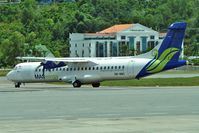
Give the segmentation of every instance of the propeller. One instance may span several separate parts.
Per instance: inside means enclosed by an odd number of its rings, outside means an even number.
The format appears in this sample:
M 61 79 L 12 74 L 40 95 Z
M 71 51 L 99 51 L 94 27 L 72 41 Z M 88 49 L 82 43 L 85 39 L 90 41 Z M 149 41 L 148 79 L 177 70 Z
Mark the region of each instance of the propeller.
M 44 74 L 45 76 L 45 64 L 46 63 L 42 62 L 36 67 L 36 70 L 41 67 L 43 66 L 42 72 L 42 76 L 45 78 Z
M 43 66 L 42 73 L 43 77 L 45 78 L 44 74 L 45 76 L 45 70 L 49 70 L 55 68 L 66 66 L 67 65 L 63 62 L 58 62 L 60 61 L 56 62 L 52 61 L 47 60 L 49 61 L 43 61 L 35 68 L 37 69 Z

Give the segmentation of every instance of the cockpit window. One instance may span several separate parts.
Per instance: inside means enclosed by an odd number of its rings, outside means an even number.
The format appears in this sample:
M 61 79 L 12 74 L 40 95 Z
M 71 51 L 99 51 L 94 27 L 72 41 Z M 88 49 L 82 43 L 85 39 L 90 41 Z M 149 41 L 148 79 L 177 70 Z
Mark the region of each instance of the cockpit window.
M 17 66 L 16 67 L 15 65 L 14 70 L 17 70 Z
M 19 66 L 15 66 L 14 69 L 15 70 L 21 69 L 23 67 Z

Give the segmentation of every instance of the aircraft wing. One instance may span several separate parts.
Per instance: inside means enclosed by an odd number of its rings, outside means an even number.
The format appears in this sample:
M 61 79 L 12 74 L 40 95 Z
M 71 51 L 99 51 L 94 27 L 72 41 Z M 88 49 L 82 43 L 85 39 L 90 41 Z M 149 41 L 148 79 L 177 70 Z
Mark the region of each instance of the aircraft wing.
M 43 63 L 48 61 L 57 62 L 63 62 L 68 64 L 69 63 L 87 63 L 91 62 L 91 61 L 85 58 L 58 58 L 44 57 L 16 57 L 16 59 L 23 60 L 35 61 L 39 61 L 43 62 Z
M 17 57 L 17 59 L 24 60 L 33 61 L 37 61 L 41 62 L 39 66 L 37 67 L 43 66 L 44 69 L 51 69 L 59 67 L 61 67 L 71 64 L 75 64 L 90 63 L 95 63 L 91 61 L 86 58 L 58 58 L 42 57 Z
M 15 58 L 21 60 L 24 61 L 22 60 L 35 61 L 42 61 L 46 58 L 44 57 L 17 57 Z
M 43 60 L 47 61 L 58 62 L 63 62 L 67 64 L 70 63 L 87 63 L 92 62 L 90 60 L 81 58 L 47 58 Z

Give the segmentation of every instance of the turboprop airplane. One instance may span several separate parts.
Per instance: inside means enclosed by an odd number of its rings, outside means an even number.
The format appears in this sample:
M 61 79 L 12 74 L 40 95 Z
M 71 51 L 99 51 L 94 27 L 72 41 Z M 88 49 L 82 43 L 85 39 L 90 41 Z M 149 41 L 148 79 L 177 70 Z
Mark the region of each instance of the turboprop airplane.
M 55 82 L 60 81 L 70 83 L 72 83 L 73 87 L 80 87 L 84 84 L 92 84 L 93 87 L 99 87 L 101 82 L 107 80 L 116 80 L 135 79 L 139 79 L 146 76 L 157 73 L 167 70 L 186 65 L 186 60 L 179 60 L 179 57 L 182 49 L 181 49 L 186 27 L 186 22 L 177 22 L 170 25 L 166 36 L 162 42 L 153 49 L 147 53 L 140 55 L 136 56 L 124 57 L 115 57 L 93 58 L 56 58 L 34 57 L 20 57 L 17 59 L 39 60 L 39 62 L 29 62 L 17 64 L 14 69 L 10 71 L 7 75 L 8 80 L 13 81 L 16 88 L 20 87 L 21 83 L 27 83 L 50 82 Z

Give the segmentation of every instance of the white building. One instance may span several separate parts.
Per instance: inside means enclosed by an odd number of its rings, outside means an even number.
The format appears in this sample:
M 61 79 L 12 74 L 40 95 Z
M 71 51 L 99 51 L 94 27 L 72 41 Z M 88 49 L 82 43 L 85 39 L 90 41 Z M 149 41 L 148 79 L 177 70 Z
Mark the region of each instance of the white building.
M 151 29 L 140 24 L 121 24 L 119 25 L 115 25 L 102 31 L 95 33 L 74 33 L 70 34 L 70 56 L 73 57 L 103 57 L 118 56 L 125 55 L 125 51 L 131 51 L 133 55 L 138 54 L 139 54 L 153 48 L 155 46 L 161 41 L 161 38 L 159 38 L 159 34 L 158 32 Z

